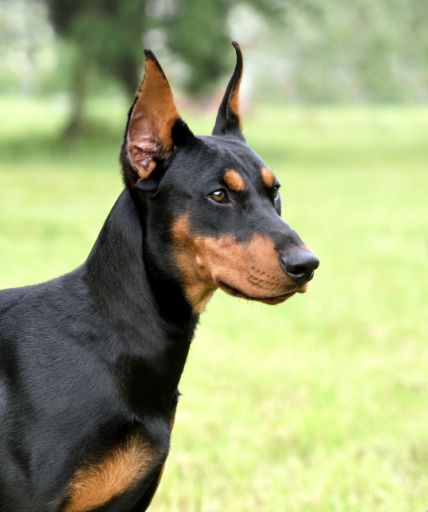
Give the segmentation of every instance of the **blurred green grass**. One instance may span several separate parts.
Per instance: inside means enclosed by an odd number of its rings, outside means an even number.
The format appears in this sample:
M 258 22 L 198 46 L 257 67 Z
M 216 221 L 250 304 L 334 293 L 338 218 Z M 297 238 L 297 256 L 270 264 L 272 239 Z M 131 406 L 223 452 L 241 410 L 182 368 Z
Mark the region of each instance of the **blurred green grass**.
M 180 386 L 182 392 L 167 470 L 151 510 L 218 512 L 275 511 L 358 512 L 424 511 L 428 506 L 428 439 L 426 398 L 428 391 L 428 306 L 428 177 L 427 112 L 411 108 L 266 108 L 254 110 L 246 119 L 245 132 L 248 142 L 274 170 L 282 184 L 283 216 L 320 257 L 321 265 L 308 293 L 275 307 L 235 300 L 218 291 L 203 315 Z M 40 282 L 69 271 L 85 259 L 121 187 L 118 156 L 127 105 L 103 100 L 92 102 L 93 131 L 73 151 L 62 148 L 57 135 L 64 122 L 65 106 L 62 102 L 1 98 L 0 158 L 0 288 Z M 209 133 L 215 116 L 182 113 L 195 133 Z

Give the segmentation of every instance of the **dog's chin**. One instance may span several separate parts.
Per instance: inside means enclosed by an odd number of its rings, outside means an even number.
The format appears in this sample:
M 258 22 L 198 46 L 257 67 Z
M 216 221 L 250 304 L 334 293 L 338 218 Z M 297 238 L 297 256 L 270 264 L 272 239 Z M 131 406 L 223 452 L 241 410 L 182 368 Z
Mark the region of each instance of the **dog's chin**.
M 307 283 L 287 293 L 278 296 L 268 297 L 257 297 L 248 295 L 237 289 L 219 280 L 218 282 L 219 288 L 228 294 L 234 297 L 241 298 L 248 300 L 260 302 L 270 305 L 276 305 L 282 303 L 291 297 L 296 293 L 304 293 L 307 288 Z

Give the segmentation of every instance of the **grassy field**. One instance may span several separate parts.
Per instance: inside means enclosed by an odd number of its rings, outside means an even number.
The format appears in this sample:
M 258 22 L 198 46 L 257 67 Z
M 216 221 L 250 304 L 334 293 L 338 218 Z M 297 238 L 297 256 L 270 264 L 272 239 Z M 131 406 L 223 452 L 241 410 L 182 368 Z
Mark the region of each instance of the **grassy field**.
M 428 508 L 428 302 L 428 112 L 409 108 L 373 109 L 280 109 L 272 107 L 252 112 L 246 123 L 246 138 L 273 169 L 282 183 L 283 215 L 321 259 L 321 266 L 307 294 L 275 307 L 238 301 L 218 291 L 202 319 L 180 387 L 182 392 L 171 450 L 162 484 L 151 509 L 156 512 L 303 512 L 425 512 Z M 0 99 L 3 121 L 0 132 L 0 288 L 39 282 L 69 271 L 85 259 L 121 187 L 117 157 L 126 106 L 102 101 L 92 104 L 94 124 L 90 142 L 79 144 L 75 151 L 61 149 L 54 136 L 65 119 L 63 103 Z M 214 117 L 186 116 L 196 133 L 209 133 Z

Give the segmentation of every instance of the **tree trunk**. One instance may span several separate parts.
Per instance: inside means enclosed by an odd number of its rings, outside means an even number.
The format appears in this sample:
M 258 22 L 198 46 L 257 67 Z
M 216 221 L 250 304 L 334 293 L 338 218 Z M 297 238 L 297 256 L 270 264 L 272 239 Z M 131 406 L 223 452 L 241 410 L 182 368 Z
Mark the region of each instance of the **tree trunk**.
M 79 49 L 77 53 L 74 71 L 71 94 L 71 110 L 68 122 L 63 134 L 63 139 L 66 144 L 71 144 L 77 140 L 82 133 L 85 122 L 84 113 L 88 88 L 89 68 L 89 64 L 84 52 Z

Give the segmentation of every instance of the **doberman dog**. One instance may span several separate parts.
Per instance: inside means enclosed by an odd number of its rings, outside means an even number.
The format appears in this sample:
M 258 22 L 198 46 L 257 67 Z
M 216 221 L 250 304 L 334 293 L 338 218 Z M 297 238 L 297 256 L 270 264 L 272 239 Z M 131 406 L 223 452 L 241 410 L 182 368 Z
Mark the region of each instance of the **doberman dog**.
M 277 305 L 297 293 L 304 293 L 319 261 L 280 216 L 279 182 L 261 158 L 245 143 L 239 107 L 239 91 L 243 68 L 242 52 L 235 42 L 237 65 L 221 102 L 212 136 L 195 136 L 179 115 L 167 80 L 153 53 L 145 49 L 145 74 L 128 118 L 120 159 L 125 187 L 110 213 L 85 264 L 70 273 L 43 284 L 0 292 L 0 503 L 1 512 L 102 512 L 146 511 L 161 479 L 170 444 L 170 438 L 179 394 L 177 389 L 197 322 L 213 292 L 219 288 L 232 296 Z

